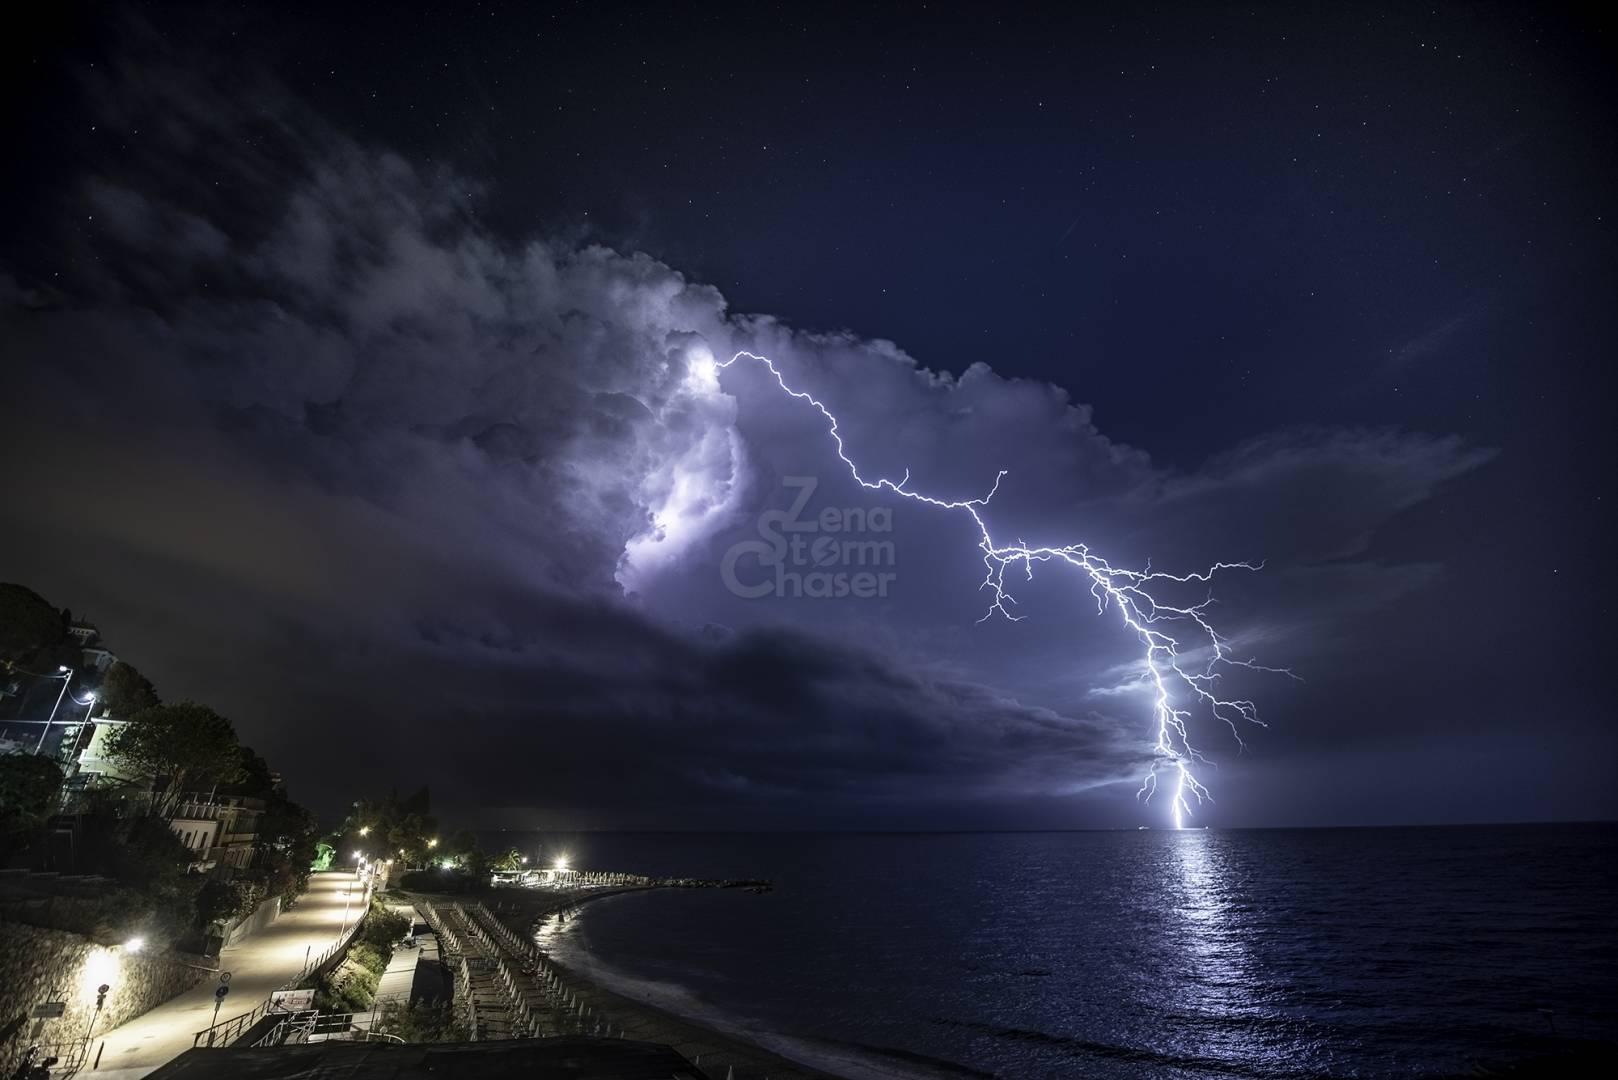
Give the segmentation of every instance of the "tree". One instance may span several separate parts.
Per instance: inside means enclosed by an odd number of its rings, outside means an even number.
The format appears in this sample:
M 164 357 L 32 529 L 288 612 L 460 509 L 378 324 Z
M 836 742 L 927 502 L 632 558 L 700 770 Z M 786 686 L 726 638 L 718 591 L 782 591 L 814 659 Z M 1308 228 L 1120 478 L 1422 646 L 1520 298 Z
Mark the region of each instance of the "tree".
M 108 739 L 108 754 L 124 768 L 152 777 L 155 814 L 171 820 L 186 787 L 204 782 L 233 783 L 242 777 L 240 745 L 231 722 L 207 706 L 189 702 L 148 708 L 134 716 Z
M 524 863 L 524 859 L 520 851 L 514 847 L 494 857 L 489 864 L 490 868 L 497 871 L 515 871 L 521 869 Z
M 265 886 L 270 894 L 282 896 L 284 905 L 289 905 L 306 889 L 310 872 L 317 857 L 318 827 L 314 816 L 304 808 L 277 794 L 266 800 L 266 810 L 259 818 L 257 835 Z
M 288 798 L 264 759 L 248 746 L 240 749 L 240 770 L 236 780 L 219 788 L 221 793 L 263 800 L 263 809 L 256 822 L 257 852 L 254 865 L 269 895 L 279 895 L 288 906 L 305 890 L 312 865 L 316 858 L 317 824 L 311 813 Z
M 266 760 L 250 747 L 244 745 L 240 747 L 239 777 L 224 787 L 227 794 L 255 797 L 268 800 L 276 795 L 276 782 Z
M 55 805 L 63 779 L 62 772 L 55 763 L 45 757 L 17 754 L 0 756 L 0 851 L 10 847 L 12 843 L 38 828 L 49 816 Z
M 431 819 L 424 819 L 416 813 L 408 813 L 394 821 L 388 829 L 387 837 L 391 851 L 396 851 L 407 864 L 421 865 L 426 861 L 428 850 L 429 831 L 432 826 Z
M 161 703 L 153 685 L 134 666 L 119 660 L 109 670 L 97 688 L 98 708 L 102 715 L 121 719 L 131 717 Z
M 216 922 L 223 923 L 251 913 L 265 897 L 265 887 L 250 881 L 209 878 L 200 888 L 194 900 L 198 924 L 205 927 Z
M 165 822 L 152 817 L 120 819 L 110 813 L 104 813 L 85 823 L 83 834 L 83 864 L 94 872 L 112 878 L 152 899 L 179 923 L 189 924 L 194 916 L 193 897 L 204 880 L 187 872 L 195 853 L 186 847 Z
M 341 827 L 329 837 L 342 859 L 352 851 L 360 851 L 370 856 L 384 858 L 397 857 L 405 860 L 406 865 L 421 865 L 438 850 L 437 821 L 423 812 L 429 803 L 425 786 L 402 803 L 394 793 L 382 801 L 364 800 L 357 802 Z
M 356 936 L 358 940 L 371 946 L 385 957 L 391 954 L 394 946 L 411 932 L 413 923 L 410 917 L 393 910 L 373 897 L 367 916 Z
M 55 650 L 65 641 L 67 627 L 65 614 L 52 607 L 45 599 L 24 586 L 10 583 L 0 583 L 0 660 L 25 662 L 32 659 L 43 650 Z

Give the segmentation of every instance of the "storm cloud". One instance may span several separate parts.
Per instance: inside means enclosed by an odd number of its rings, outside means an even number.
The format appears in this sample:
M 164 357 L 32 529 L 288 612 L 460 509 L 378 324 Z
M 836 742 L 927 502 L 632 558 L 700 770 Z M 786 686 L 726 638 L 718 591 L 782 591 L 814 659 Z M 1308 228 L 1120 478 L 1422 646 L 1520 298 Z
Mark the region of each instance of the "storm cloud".
M 749 601 L 723 588 L 721 558 L 793 499 L 788 477 L 815 478 L 811 510 L 882 505 L 848 478 L 819 415 L 743 364 L 714 379 L 708 363 L 742 348 L 771 356 L 793 384 L 829 403 L 861 468 L 949 499 L 980 497 L 1007 471 L 988 515 L 998 535 L 1046 544 L 1086 540 L 1118 564 L 1196 568 L 1218 560 L 1264 560 L 1265 570 L 1219 582 L 1221 625 L 1239 647 L 1304 672 L 1338 641 L 1337 626 L 1427 588 L 1444 570 L 1433 559 L 1375 553 L 1378 529 L 1490 459 L 1490 451 L 1443 434 L 1331 429 L 1284 431 L 1234 447 L 1183 473 L 1110 438 L 1068 388 L 997 374 L 993 347 L 958 375 L 930 368 L 895 343 L 729 311 L 724 295 L 650 256 L 577 240 L 498 235 L 479 221 L 475 184 L 454 172 L 350 139 L 258 75 L 247 92 L 143 57 L 86 84 L 102 127 L 62 189 L 57 237 L 70 272 L 47 272 L 38 251 L 12 251 L 0 283 L 0 316 L 9 382 L 4 442 L 24 476 L 5 509 L 5 573 L 87 613 L 167 694 L 212 700 L 303 789 L 348 791 L 355 754 L 392 782 L 427 781 L 453 807 L 529 809 L 536 824 L 714 823 L 739 806 L 770 822 L 904 823 L 920 808 L 955 807 L 964 820 L 1014 822 L 1019 803 L 1071 809 L 1071 822 L 1125 820 L 1151 755 L 1135 642 L 1077 583 L 1044 566 L 1016 589 L 1025 621 L 980 623 L 982 565 L 967 523 L 911 505 L 894 508 L 894 589 L 879 599 Z M 1345 730 L 1317 713 L 1290 720 L 1329 744 Z M 97 158 L 116 143 L 123 159 L 115 175 Z M 1283 706 L 1303 692 L 1277 679 Z M 1215 754 L 1236 749 L 1211 729 Z

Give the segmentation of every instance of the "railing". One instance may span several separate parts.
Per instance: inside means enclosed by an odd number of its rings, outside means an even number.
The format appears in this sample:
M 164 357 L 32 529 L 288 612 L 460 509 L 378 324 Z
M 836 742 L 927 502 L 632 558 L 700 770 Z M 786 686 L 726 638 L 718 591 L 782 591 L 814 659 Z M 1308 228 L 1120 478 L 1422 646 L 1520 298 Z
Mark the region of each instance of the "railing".
M 185 820 L 190 821 L 197 820 L 210 821 L 217 820 L 224 811 L 235 809 L 211 803 L 180 802 L 176 804 L 171 820 Z
M 511 1036 L 518 1038 L 544 1037 L 546 1026 L 558 1027 L 550 1034 L 580 1033 L 613 1036 L 615 1026 L 572 982 L 569 973 L 549 959 L 536 943 L 521 936 L 494 916 L 482 902 L 467 904 L 453 904 L 449 910 L 459 922 L 469 942 L 474 942 L 488 955 L 475 958 L 482 973 L 486 968 L 495 986 L 510 1002 Z M 455 930 L 430 901 L 422 900 L 416 905 L 439 938 L 441 957 L 457 972 L 459 984 L 452 1000 L 474 1042 L 486 1037 L 473 993 L 473 966 Z M 546 1013 L 553 1020 L 541 1022 Z M 615 1034 L 624 1036 L 621 1025 Z
M 467 1028 L 470 1041 L 479 1041 L 479 1023 L 469 966 L 466 957 L 462 955 L 459 962 L 460 984 L 457 995 L 464 1000 L 467 1018 Z
M 275 1024 L 272 1028 L 250 1044 L 254 1047 L 273 1046 L 282 1045 L 288 1041 L 307 1041 L 307 1036 L 315 1029 L 319 1014 L 313 1010 L 288 1013 L 285 1018 Z M 301 1033 L 302 1039 L 294 1037 Z
M 370 1031 L 375 1022 L 378 1010 L 384 1005 L 408 1001 L 408 991 L 375 997 L 371 1010 L 361 1013 L 323 1013 L 313 1010 L 290 1013 L 251 1043 L 254 1047 L 277 1046 L 291 1042 L 296 1043 L 307 1042 L 312 1034 L 330 1037 L 343 1037 L 369 1039 L 405 1041 L 399 1037 Z
M 89 1036 L 52 1043 L 31 1043 L 34 1052 L 30 1060 L 32 1067 L 39 1068 L 47 1059 L 56 1058 L 56 1062 L 51 1067 L 51 1074 L 61 1077 L 71 1077 L 84 1065 L 88 1058 L 93 1039 Z M 17 1073 L 7 1075 L 22 1075 L 19 1058 L 19 1069 Z
M 230 1046 L 267 1015 L 273 1002 L 273 997 L 267 998 L 251 1011 L 213 1025 L 194 1034 L 193 1047 Z M 369 909 L 370 888 L 367 884 L 360 916 L 330 947 L 317 957 L 307 962 L 297 974 L 279 986 L 278 991 L 294 989 L 311 974 L 348 946 L 364 922 Z

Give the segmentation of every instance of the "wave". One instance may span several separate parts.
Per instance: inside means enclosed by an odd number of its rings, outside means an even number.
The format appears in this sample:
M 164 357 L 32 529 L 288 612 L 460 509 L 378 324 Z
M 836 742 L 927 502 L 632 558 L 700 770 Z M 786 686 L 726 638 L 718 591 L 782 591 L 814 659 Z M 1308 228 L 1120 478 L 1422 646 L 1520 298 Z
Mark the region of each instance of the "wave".
M 935 1017 L 932 1021 L 935 1025 L 966 1029 L 1002 1040 L 1036 1044 L 1053 1048 L 1072 1056 L 1092 1059 L 1099 1064 L 1106 1062 L 1140 1066 L 1157 1070 L 1167 1067 L 1192 1071 L 1193 1075 L 1210 1075 L 1261 1078 L 1265 1080 L 1320 1080 L 1325 1075 L 1317 1068 L 1283 1068 L 1267 1067 L 1248 1062 L 1238 1063 L 1197 1055 L 1179 1055 L 1059 1035 L 1041 1030 L 1000 1026 L 974 1021 Z

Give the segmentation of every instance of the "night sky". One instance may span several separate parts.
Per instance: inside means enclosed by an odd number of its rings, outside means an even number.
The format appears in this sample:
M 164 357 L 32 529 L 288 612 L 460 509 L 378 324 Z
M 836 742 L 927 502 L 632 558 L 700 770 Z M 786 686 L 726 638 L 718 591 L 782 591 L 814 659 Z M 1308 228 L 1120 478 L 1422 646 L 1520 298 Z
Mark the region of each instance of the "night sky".
M 962 519 L 859 490 L 836 459 L 822 419 L 747 367 L 709 379 L 703 358 L 759 351 L 834 411 L 860 465 L 952 500 L 980 497 L 1009 470 L 986 515 L 1001 536 L 1090 546 L 1116 564 L 1182 570 L 1247 559 L 1265 568 L 1218 578 L 1211 616 L 1240 653 L 1300 677 L 1238 672 L 1269 726 L 1232 733 L 1199 716 L 1212 826 L 1612 818 L 1611 367 L 1614 351 L 1612 39 L 1604 26 L 1544 7 L 1196 8 L 1133 16 L 898 5 L 71 6 L 6 37 L 0 269 L 5 473 L 0 572 L 87 616 L 167 697 L 213 703 L 315 808 L 428 782 L 441 813 L 483 823 L 549 827 L 1064 827 L 1162 825 L 1166 807 L 1134 797 L 1153 752 L 1139 644 L 1073 575 L 1048 566 L 1013 584 L 1023 621 L 986 620 L 981 558 Z M 738 597 L 723 583 L 724 554 L 795 501 L 795 476 L 817 479 L 807 512 L 891 509 L 893 560 L 886 597 Z

